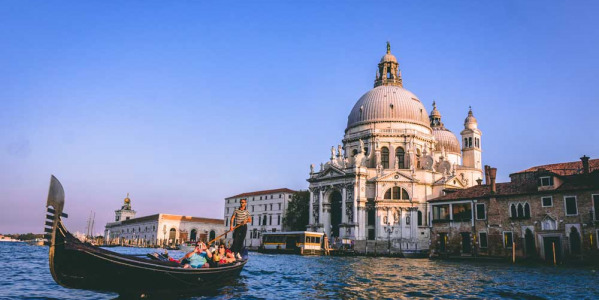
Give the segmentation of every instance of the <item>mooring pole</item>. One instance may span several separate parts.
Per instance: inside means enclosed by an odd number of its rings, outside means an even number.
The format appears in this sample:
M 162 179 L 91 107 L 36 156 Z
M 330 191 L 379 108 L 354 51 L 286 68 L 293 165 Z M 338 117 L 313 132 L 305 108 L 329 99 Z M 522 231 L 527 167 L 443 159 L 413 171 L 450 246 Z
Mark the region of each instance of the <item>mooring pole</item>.
M 553 255 L 553 260 L 555 266 L 556 264 L 556 257 L 555 246 L 555 242 L 552 243 Z

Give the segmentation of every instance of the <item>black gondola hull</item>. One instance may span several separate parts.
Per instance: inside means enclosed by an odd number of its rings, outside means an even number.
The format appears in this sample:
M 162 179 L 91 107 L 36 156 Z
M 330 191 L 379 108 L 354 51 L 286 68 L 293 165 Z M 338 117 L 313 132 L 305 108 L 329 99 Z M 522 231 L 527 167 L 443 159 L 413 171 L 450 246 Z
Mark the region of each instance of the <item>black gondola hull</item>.
M 158 262 L 119 254 L 80 242 L 59 226 L 59 231 L 65 234 L 58 233 L 52 256 L 53 276 L 60 285 L 70 288 L 115 292 L 122 294 L 192 294 L 210 290 L 214 290 L 229 283 L 234 279 L 238 277 L 246 261 L 238 262 L 232 265 L 215 268 L 201 269 L 184 269 L 173 263 Z
M 130 295 L 155 294 L 181 295 L 196 294 L 203 294 L 208 291 L 214 291 L 220 287 L 227 285 L 237 278 L 247 262 L 247 259 L 223 266 L 213 268 L 189 269 L 182 268 L 178 263 L 153 260 L 113 252 L 80 241 L 67 231 L 60 218 L 67 216 L 62 211 L 64 204 L 64 193 L 61 183 L 52 175 L 47 205 L 47 217 L 46 228 L 49 250 L 49 267 L 54 280 L 63 287 L 79 289 L 113 292 Z

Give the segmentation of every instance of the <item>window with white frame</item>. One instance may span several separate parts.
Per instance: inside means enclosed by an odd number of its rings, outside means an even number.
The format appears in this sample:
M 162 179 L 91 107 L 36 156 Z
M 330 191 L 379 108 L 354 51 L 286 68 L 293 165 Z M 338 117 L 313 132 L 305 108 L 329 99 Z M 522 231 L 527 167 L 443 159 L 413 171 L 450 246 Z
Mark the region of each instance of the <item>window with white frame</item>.
M 539 186 L 545 187 L 546 186 L 553 186 L 553 177 L 551 176 L 546 176 L 542 177 L 539 177 Z
M 479 220 L 485 220 L 486 218 L 486 208 L 484 203 L 477 203 L 476 206 L 476 219 Z
M 531 215 L 530 209 L 530 205 L 526 202 L 517 202 L 515 203 L 511 203 L 509 204 L 510 210 L 510 218 L 513 219 L 529 219 Z
M 566 214 L 566 216 L 578 215 L 577 206 L 576 196 L 564 196 L 564 202 Z
M 553 205 L 553 201 L 552 196 L 544 196 L 546 197 L 541 197 L 542 207 L 552 207 Z

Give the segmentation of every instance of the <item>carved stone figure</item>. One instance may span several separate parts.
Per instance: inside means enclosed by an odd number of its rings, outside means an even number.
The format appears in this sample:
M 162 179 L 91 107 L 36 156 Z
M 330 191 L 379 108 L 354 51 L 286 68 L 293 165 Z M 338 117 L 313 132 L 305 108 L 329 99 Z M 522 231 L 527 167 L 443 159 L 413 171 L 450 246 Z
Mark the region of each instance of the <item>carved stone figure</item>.
M 359 143 L 360 147 L 359 152 L 361 152 L 359 153 L 364 152 L 364 147 L 365 149 L 364 143 L 360 138 Z
M 336 155 L 335 154 L 335 148 L 333 145 L 331 148 L 331 158 L 329 159 L 333 160 L 334 159 Z
M 353 219 L 353 203 L 347 203 L 346 208 L 346 212 L 348 223 L 351 223 Z
M 338 148 L 338 155 L 336 156 L 341 157 L 342 157 L 342 147 L 339 143 Z
M 313 174 L 314 172 L 314 164 L 311 164 L 310 167 L 310 174 Z

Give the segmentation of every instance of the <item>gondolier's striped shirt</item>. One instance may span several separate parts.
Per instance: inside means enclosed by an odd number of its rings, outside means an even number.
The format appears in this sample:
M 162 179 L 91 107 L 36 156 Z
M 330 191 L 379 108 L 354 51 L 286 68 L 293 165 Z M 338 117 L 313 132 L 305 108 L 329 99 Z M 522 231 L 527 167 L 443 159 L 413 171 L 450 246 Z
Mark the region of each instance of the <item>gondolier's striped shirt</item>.
M 235 225 L 241 224 L 245 222 L 250 216 L 250 214 L 247 209 L 245 210 L 236 209 L 234 212 L 235 220 L 234 218 Z

